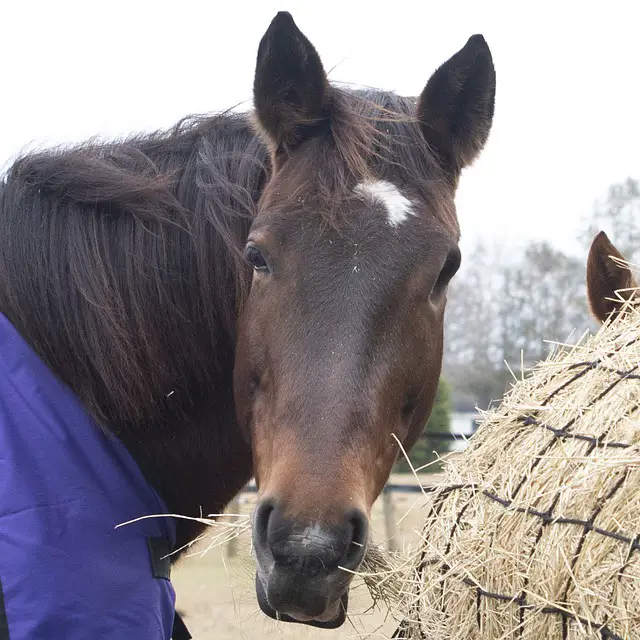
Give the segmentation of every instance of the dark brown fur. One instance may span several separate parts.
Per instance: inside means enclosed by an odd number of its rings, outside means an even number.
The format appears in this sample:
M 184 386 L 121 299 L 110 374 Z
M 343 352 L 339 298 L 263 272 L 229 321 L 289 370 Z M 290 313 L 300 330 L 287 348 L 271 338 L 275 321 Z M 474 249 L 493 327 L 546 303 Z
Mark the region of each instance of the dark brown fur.
M 617 261 L 624 261 L 624 258 L 611 242 L 605 232 L 601 231 L 595 236 L 590 248 L 587 265 L 587 286 L 589 303 L 592 313 L 597 320 L 604 322 L 617 316 L 627 301 L 634 295 L 637 285 L 631 271 Z

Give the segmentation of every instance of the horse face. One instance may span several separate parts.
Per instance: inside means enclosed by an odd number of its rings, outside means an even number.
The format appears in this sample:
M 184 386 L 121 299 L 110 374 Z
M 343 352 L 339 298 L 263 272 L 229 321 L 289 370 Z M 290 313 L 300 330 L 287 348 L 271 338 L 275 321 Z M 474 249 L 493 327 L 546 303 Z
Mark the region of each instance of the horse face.
M 431 410 L 441 368 L 444 314 L 447 285 L 459 266 L 458 231 L 453 199 L 459 173 L 482 149 L 492 121 L 495 78 L 489 52 L 482 38 L 476 37 L 434 74 L 417 102 L 382 93 L 349 94 L 330 88 L 316 51 L 285 12 L 275 18 L 260 44 L 254 89 L 257 121 L 271 150 L 273 170 L 247 241 L 246 256 L 254 269 L 250 295 L 241 315 L 236 356 L 235 389 L 238 418 L 252 442 L 255 474 L 260 493 L 253 533 L 257 564 L 256 588 L 261 609 L 273 618 L 335 628 L 344 622 L 351 571 L 357 570 L 367 548 L 369 512 L 386 481 L 399 452 L 398 440 L 408 449 L 419 436 Z M 379 116 L 392 110 L 401 117 L 391 120 Z

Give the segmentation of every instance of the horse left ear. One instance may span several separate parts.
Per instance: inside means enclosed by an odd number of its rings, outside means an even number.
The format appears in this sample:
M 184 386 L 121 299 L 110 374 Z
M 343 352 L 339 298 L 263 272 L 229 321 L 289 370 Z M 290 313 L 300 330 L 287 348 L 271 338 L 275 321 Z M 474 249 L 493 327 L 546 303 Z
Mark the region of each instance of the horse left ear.
M 587 287 L 590 309 L 595 318 L 601 322 L 605 322 L 611 315 L 617 315 L 627 300 L 634 296 L 634 290 L 637 286 L 631 271 L 619 262 L 625 259 L 610 240 L 604 231 L 600 231 L 593 240 L 589 252 L 587 266 Z
M 290 13 L 280 11 L 274 18 L 259 45 L 254 83 L 254 101 L 258 121 L 276 153 L 287 152 L 313 133 L 318 126 L 328 119 L 329 83 L 320 58 L 313 45 L 297 27 Z
M 495 71 L 490 50 L 482 35 L 473 35 L 465 46 L 435 71 L 419 98 L 417 112 L 425 137 L 445 168 L 456 179 L 463 168 L 473 162 L 487 141 L 493 120 L 496 83 Z

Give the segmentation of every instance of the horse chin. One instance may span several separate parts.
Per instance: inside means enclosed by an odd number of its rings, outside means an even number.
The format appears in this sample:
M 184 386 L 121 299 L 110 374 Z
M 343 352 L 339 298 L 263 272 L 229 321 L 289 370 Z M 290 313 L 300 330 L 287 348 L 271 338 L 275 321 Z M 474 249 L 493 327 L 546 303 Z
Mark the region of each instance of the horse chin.
M 275 620 L 282 622 L 296 623 L 324 629 L 336 629 L 343 625 L 346 619 L 346 615 L 348 604 L 348 591 L 338 600 L 328 608 L 326 612 L 319 616 L 314 618 L 307 616 L 299 615 L 295 616 L 278 612 L 269 605 L 264 588 L 259 578 L 256 575 L 256 590 L 259 607 L 265 615 Z

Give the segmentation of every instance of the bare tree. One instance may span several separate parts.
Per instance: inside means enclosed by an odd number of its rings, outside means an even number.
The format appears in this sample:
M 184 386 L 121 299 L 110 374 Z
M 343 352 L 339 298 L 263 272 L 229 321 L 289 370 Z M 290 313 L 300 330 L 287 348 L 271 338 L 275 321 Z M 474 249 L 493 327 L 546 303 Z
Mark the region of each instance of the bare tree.
M 520 263 L 514 266 L 512 278 L 515 282 L 511 296 L 505 298 L 501 313 L 509 313 L 514 309 L 512 300 L 516 302 L 515 321 L 510 328 L 510 340 L 516 347 L 516 353 L 506 354 L 508 360 L 514 359 L 522 351 L 527 362 L 543 359 L 551 346 L 546 341 L 565 341 L 575 332 L 582 333 L 591 326 L 586 300 L 585 279 L 585 267 L 583 263 L 566 255 L 545 242 L 534 242 L 527 247 Z
M 579 234 L 579 238 L 587 250 L 592 240 L 600 230 L 605 230 L 621 252 L 628 260 L 637 262 L 640 258 L 640 183 L 631 177 L 624 182 L 612 185 L 604 198 L 596 202 L 593 212 L 587 217 Z
M 459 406 L 463 397 L 483 408 L 502 397 L 505 387 L 512 378 L 509 367 L 519 371 L 522 357 L 526 366 L 546 356 L 551 346 L 548 341 L 565 342 L 574 332 L 573 339 L 591 327 L 586 301 L 584 264 L 543 242 L 531 242 L 508 263 L 498 251 L 490 251 L 486 244 L 480 244 L 471 254 L 471 263 L 452 286 L 447 315 L 445 365 L 445 376 L 452 383 L 454 403 Z
M 588 312 L 585 283 L 586 251 L 598 231 L 605 229 L 628 260 L 638 262 L 640 258 L 640 183 L 630 178 L 624 182 L 611 186 L 605 198 L 596 203 L 593 212 L 583 223 L 579 238 L 585 245 L 584 259 L 577 259 L 567 255 L 546 242 L 532 242 L 508 257 L 497 243 L 479 242 L 473 250 L 464 255 L 462 272 L 452 282 L 446 316 L 444 375 L 451 384 L 454 406 L 472 403 L 483 408 L 500 399 L 511 377 L 508 366 L 519 369 L 522 356 L 526 366 L 545 357 L 554 342 L 576 341 L 585 331 L 597 327 Z

